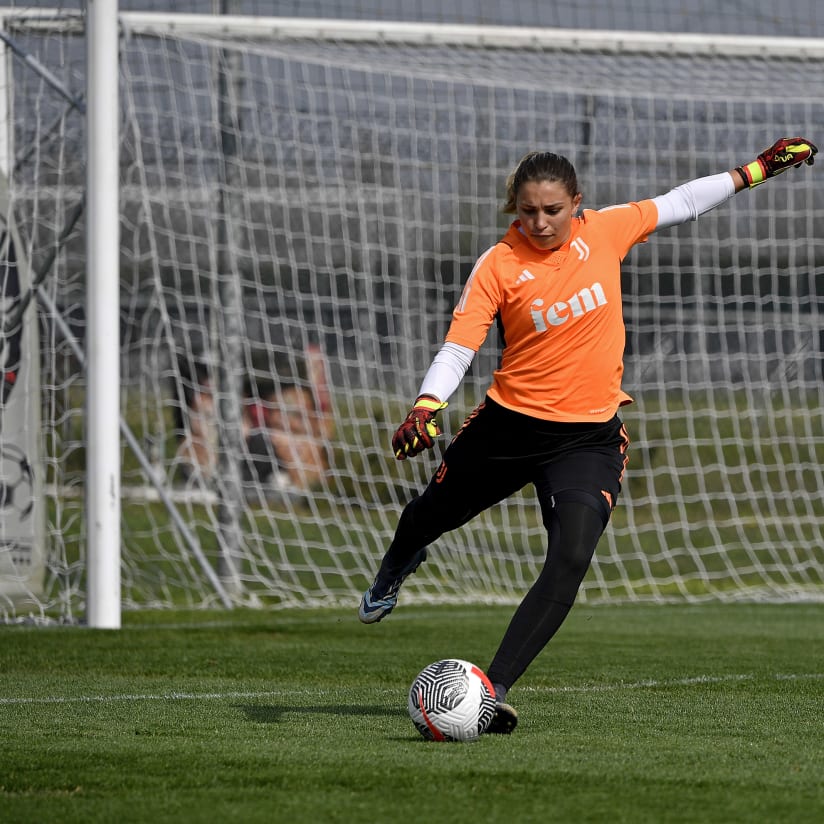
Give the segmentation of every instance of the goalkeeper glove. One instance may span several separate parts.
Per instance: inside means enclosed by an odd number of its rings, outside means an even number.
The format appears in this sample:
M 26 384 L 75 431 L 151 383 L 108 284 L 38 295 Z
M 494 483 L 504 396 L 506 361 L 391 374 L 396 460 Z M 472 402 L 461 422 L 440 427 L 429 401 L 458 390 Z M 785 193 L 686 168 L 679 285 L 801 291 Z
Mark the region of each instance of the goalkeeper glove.
M 753 188 L 766 180 L 803 163 L 811 166 L 814 162 L 814 157 L 818 150 L 812 142 L 802 137 L 782 138 L 759 155 L 755 161 L 736 169 L 749 188 Z
M 392 438 L 392 447 L 397 460 L 404 460 L 420 453 L 425 449 L 433 448 L 435 438 L 442 433 L 435 419 L 437 413 L 448 405 L 429 394 L 418 397 L 409 413 Z

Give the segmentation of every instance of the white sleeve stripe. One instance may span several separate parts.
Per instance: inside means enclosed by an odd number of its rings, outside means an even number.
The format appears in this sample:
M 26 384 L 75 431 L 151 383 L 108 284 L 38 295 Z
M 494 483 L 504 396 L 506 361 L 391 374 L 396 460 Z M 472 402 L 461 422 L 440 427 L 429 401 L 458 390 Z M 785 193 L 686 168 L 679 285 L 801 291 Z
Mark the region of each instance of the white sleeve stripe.
M 492 246 L 481 255 L 476 262 L 466 282 L 460 299 L 456 307 L 456 311 L 464 311 L 471 288 L 472 282 L 477 271 L 481 264 L 494 248 L 494 246 Z

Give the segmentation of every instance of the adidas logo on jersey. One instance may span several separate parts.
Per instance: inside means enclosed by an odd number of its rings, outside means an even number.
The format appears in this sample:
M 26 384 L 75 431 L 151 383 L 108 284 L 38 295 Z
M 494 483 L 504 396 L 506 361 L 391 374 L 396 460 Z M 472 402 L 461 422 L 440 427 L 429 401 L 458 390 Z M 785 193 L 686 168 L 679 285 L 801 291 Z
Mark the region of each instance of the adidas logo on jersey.
M 607 300 L 602 285 L 596 281 L 591 287 L 582 289 L 565 301 L 556 301 L 544 310 L 544 300 L 538 299 L 533 302 L 530 312 L 536 331 L 540 333 L 547 331 L 548 325 L 559 326 L 565 323 L 571 318 L 579 317 L 592 311 L 606 304 Z
M 515 282 L 521 283 L 536 279 L 534 275 L 525 268 Z

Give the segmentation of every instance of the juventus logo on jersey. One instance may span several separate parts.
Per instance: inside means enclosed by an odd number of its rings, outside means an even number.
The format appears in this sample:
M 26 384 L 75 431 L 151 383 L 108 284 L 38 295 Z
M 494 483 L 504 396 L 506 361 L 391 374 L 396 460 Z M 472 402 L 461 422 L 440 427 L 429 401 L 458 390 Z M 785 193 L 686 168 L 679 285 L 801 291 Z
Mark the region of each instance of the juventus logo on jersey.
M 575 250 L 578 255 L 579 260 L 585 261 L 589 258 L 590 252 L 590 248 L 583 239 L 579 237 L 574 239 L 570 244 L 570 248 Z

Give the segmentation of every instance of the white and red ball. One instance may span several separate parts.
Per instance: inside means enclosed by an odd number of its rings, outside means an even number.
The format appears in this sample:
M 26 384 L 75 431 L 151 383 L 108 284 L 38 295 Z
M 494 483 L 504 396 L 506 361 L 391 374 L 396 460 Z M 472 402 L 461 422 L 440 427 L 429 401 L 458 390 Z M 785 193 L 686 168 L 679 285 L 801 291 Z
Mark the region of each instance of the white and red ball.
M 470 662 L 460 659 L 445 659 L 433 663 L 424 668 L 415 679 L 410 688 L 408 700 L 408 712 L 415 726 L 426 739 L 439 741 L 475 741 L 485 730 L 495 714 L 495 699 L 493 687 L 485 673 L 478 667 Z

